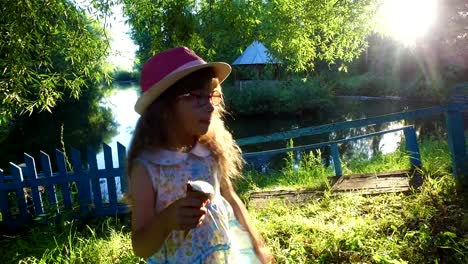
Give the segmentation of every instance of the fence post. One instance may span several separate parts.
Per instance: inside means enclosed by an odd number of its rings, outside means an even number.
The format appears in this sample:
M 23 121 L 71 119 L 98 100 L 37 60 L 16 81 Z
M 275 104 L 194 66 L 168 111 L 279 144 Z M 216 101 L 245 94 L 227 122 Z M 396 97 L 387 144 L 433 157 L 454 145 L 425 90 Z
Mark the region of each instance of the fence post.
M 10 168 L 13 180 L 17 187 L 15 191 L 16 195 L 16 200 L 18 201 L 18 205 L 19 211 L 22 217 L 26 218 L 28 215 L 27 209 L 27 205 L 25 199 L 25 194 L 23 188 L 23 182 L 24 180 L 21 168 L 17 165 L 11 162 L 10 163 Z
M 417 140 L 416 132 L 413 126 L 408 127 L 404 128 L 405 141 L 406 145 L 406 149 L 409 154 L 410 158 L 411 168 L 413 169 L 421 167 L 421 160 L 419 148 Z
M 458 182 L 462 182 L 462 178 L 468 175 L 468 170 L 466 149 L 466 145 L 464 135 L 464 128 L 462 112 L 458 110 L 456 104 L 448 104 L 448 110 L 446 113 L 446 120 L 447 132 L 449 148 L 451 153 L 452 165 L 453 173 Z
M 80 212 L 86 215 L 89 211 L 89 207 L 92 203 L 91 193 L 90 188 L 90 181 L 88 176 L 84 172 L 82 167 L 81 158 L 81 153 L 72 147 L 71 152 L 73 167 L 73 172 L 78 181 L 77 185 L 78 189 L 78 197 L 80 205 Z
M 9 210 L 8 197 L 8 193 L 7 191 L 0 188 L 0 212 L 2 215 L 2 221 L 5 221 L 5 219 L 9 218 L 10 214 Z M 4 170 L 0 169 L 0 187 L 4 187 L 5 180 L 3 171 Z
M 26 168 L 27 177 L 31 182 L 32 183 L 30 187 L 33 204 L 34 206 L 35 216 L 43 214 L 43 205 L 42 198 L 39 192 L 37 184 L 37 179 L 38 177 L 34 158 L 28 154 L 24 153 L 24 157 L 25 161 L 27 167 Z
M 48 184 L 46 183 L 45 189 L 47 193 L 49 198 L 49 202 L 54 213 L 59 213 L 59 209 L 57 199 L 56 193 L 55 186 L 54 184 Z M 50 159 L 48 154 L 42 151 L 40 151 L 41 166 L 42 168 L 43 173 L 46 179 L 49 178 L 53 177 Z
M 96 153 L 93 148 L 89 147 L 88 148 L 87 155 L 89 168 L 88 173 L 89 176 L 91 180 L 94 203 L 96 210 L 97 211 L 103 210 L 102 209 L 102 194 L 100 186 L 100 179 L 98 170 L 96 157 Z
M 103 144 L 104 157 L 105 163 L 105 169 L 107 184 L 108 195 L 110 207 L 113 210 L 117 211 L 117 196 L 116 187 L 115 176 L 113 172 L 112 150 L 110 146 L 106 144 Z
M 335 170 L 335 175 L 338 176 L 342 176 L 342 171 L 341 164 L 339 156 L 339 151 L 337 143 L 332 143 L 330 147 L 331 147 L 331 153 Z
M 72 202 L 70 193 L 70 189 L 68 175 L 66 165 L 66 158 L 64 153 L 58 150 L 56 150 L 57 165 L 58 173 L 58 177 L 64 180 L 62 184 L 60 184 L 63 197 L 64 205 L 67 208 L 72 208 Z
M 119 167 L 121 175 L 120 179 L 121 193 L 123 194 L 127 193 L 127 178 L 125 170 L 126 166 L 126 162 L 125 164 L 126 158 L 126 148 L 121 143 L 117 142 L 118 155 L 119 163 Z

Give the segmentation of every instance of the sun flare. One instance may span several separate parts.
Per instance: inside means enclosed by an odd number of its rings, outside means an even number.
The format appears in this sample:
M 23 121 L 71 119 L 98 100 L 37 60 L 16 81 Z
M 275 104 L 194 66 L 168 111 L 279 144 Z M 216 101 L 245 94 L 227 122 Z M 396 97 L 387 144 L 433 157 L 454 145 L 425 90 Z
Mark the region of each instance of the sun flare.
M 406 45 L 414 45 L 417 40 L 428 33 L 436 21 L 437 5 L 437 0 L 383 0 L 383 2 L 379 9 L 378 18 L 383 33 L 390 36 Z

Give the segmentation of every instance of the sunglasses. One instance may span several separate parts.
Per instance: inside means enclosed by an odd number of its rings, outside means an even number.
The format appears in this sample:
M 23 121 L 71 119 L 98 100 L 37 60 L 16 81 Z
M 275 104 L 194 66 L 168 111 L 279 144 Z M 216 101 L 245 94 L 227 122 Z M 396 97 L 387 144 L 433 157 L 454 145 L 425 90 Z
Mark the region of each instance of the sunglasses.
M 221 93 L 217 91 L 214 91 L 208 94 L 204 94 L 197 92 L 191 92 L 187 93 L 177 96 L 177 98 L 182 98 L 186 97 L 191 98 L 195 98 L 196 100 L 196 104 L 198 107 L 202 107 L 208 105 L 206 104 L 210 103 L 214 106 L 218 106 L 222 101 L 223 99 Z

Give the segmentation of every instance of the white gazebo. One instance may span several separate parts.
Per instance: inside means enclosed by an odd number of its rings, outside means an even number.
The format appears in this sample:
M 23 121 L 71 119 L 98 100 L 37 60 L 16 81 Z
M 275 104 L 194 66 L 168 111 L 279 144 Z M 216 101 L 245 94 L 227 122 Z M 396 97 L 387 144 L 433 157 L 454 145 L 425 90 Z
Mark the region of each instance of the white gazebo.
M 267 48 L 261 43 L 255 40 L 252 44 L 248 46 L 244 52 L 231 64 L 234 65 L 254 65 L 275 64 L 279 64 L 278 60 L 270 55 Z
M 246 67 L 251 67 L 256 68 L 258 74 L 263 71 L 265 65 L 272 64 L 276 65 L 280 64 L 279 60 L 270 55 L 267 48 L 259 41 L 255 40 L 252 44 L 250 44 L 240 56 L 236 58 L 232 64 L 233 66 Z M 236 72 L 235 79 L 240 80 L 238 75 Z M 275 75 L 277 75 L 276 72 L 275 70 Z

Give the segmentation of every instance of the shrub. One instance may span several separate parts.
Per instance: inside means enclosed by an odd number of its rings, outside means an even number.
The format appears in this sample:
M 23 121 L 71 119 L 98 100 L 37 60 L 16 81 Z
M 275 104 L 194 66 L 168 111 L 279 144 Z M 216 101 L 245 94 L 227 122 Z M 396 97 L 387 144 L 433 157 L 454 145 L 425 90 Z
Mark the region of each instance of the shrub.
M 388 87 L 384 79 L 378 77 L 369 73 L 358 75 L 350 75 L 338 77 L 336 81 L 332 82 L 336 94 L 343 95 L 375 96 L 394 95 L 394 91 L 387 88 Z
M 315 111 L 328 109 L 331 105 L 332 95 L 331 91 L 325 86 L 321 85 L 318 81 L 311 79 L 300 79 L 296 78 L 289 81 L 251 81 L 243 83 L 240 89 L 240 85 L 236 86 L 228 85 L 224 86 L 226 106 L 231 113 L 239 115 L 281 114 L 300 113 L 306 111 Z

